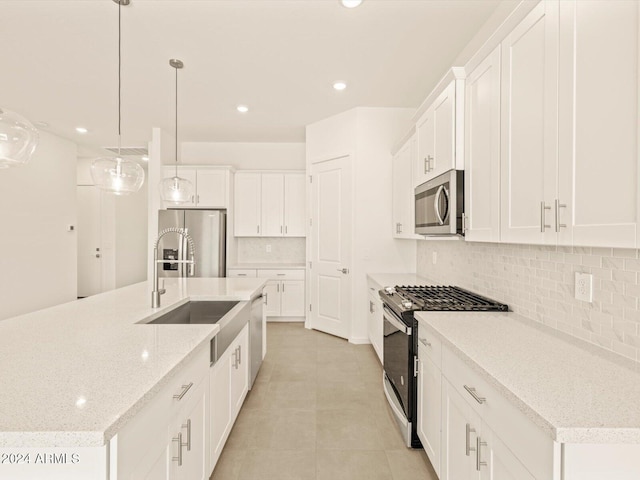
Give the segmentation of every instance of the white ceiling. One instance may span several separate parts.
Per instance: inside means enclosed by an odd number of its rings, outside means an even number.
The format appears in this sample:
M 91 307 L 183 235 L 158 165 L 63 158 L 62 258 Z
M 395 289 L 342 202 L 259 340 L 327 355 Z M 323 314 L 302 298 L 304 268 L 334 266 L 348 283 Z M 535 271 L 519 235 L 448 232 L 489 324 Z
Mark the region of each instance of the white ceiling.
M 174 129 L 174 69 L 167 64 L 170 57 L 184 60 L 185 68 L 180 71 L 180 141 L 259 142 L 304 142 L 304 125 L 356 106 L 417 107 L 460 52 L 498 5 L 499 0 L 365 0 L 359 8 L 346 9 L 336 0 L 131 0 L 131 5 L 122 9 L 123 47 L 123 146 L 145 146 L 152 128 Z M 49 131 L 87 146 L 114 146 L 117 142 L 117 5 L 110 0 L 2 0 L 0 106 L 23 114 L 32 121 L 47 121 Z M 349 86 L 343 93 L 332 90 L 334 80 L 345 80 Z M 250 113 L 242 115 L 234 108 L 240 103 L 249 105 Z M 82 125 L 90 130 L 86 135 L 77 134 L 74 127 Z

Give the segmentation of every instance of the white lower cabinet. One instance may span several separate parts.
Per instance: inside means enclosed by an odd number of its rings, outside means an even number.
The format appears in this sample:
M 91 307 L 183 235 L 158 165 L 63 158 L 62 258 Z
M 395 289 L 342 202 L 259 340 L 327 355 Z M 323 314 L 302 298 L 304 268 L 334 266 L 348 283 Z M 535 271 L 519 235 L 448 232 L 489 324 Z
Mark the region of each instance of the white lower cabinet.
M 373 292 L 370 291 L 368 297 L 369 308 L 368 311 L 368 325 L 369 339 L 381 363 L 383 363 L 383 319 L 382 302 L 377 291 Z
M 211 414 L 210 445 L 209 473 L 213 470 L 218 460 L 248 391 L 249 381 L 249 366 L 248 323 L 226 351 L 210 369 L 210 410 Z
M 433 345 L 419 333 L 419 340 L 418 349 L 418 418 L 417 433 L 436 473 L 440 475 L 441 451 L 442 393 L 442 382 L 441 369 L 427 353 L 427 349 Z

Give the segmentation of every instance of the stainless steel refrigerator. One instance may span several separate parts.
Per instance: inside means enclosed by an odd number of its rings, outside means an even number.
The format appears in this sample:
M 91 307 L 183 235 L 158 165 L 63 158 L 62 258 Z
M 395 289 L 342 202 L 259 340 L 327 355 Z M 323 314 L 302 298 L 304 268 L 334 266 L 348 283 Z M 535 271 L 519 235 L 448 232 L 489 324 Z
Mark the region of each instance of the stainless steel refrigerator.
M 159 272 L 160 277 L 184 277 L 188 276 L 203 277 L 226 277 L 226 210 L 186 210 L 172 209 L 170 210 L 160 210 L 158 224 L 159 232 L 167 228 L 182 228 L 192 237 L 195 248 L 195 271 L 193 275 L 188 275 L 188 265 L 168 262 L 160 265 Z M 188 242 L 182 240 L 178 234 L 168 233 L 161 240 L 159 244 L 159 253 L 165 260 L 180 259 L 188 259 Z

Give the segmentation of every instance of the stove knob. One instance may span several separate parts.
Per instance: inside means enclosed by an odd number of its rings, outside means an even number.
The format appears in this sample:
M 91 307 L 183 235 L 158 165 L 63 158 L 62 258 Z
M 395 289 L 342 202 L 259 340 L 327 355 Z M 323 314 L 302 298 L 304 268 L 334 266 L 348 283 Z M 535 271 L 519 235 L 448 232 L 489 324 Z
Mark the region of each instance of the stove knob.
M 384 289 L 386 293 L 391 295 L 395 293 L 395 288 L 393 287 L 385 287 Z
M 406 309 L 408 309 L 412 308 L 413 305 L 412 302 L 408 301 L 403 301 L 402 303 L 402 307 Z

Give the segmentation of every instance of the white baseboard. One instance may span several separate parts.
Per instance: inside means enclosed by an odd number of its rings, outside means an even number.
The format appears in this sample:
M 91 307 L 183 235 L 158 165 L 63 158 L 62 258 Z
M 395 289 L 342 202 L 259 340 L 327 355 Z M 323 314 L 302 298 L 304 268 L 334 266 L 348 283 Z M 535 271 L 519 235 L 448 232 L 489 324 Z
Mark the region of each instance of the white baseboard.
M 271 317 L 267 317 L 266 320 L 268 323 L 275 322 L 305 322 L 305 317 L 301 316 L 302 317 L 290 317 L 275 316 Z
M 371 344 L 371 342 L 368 337 L 353 337 L 348 340 L 348 342 L 354 344 Z

